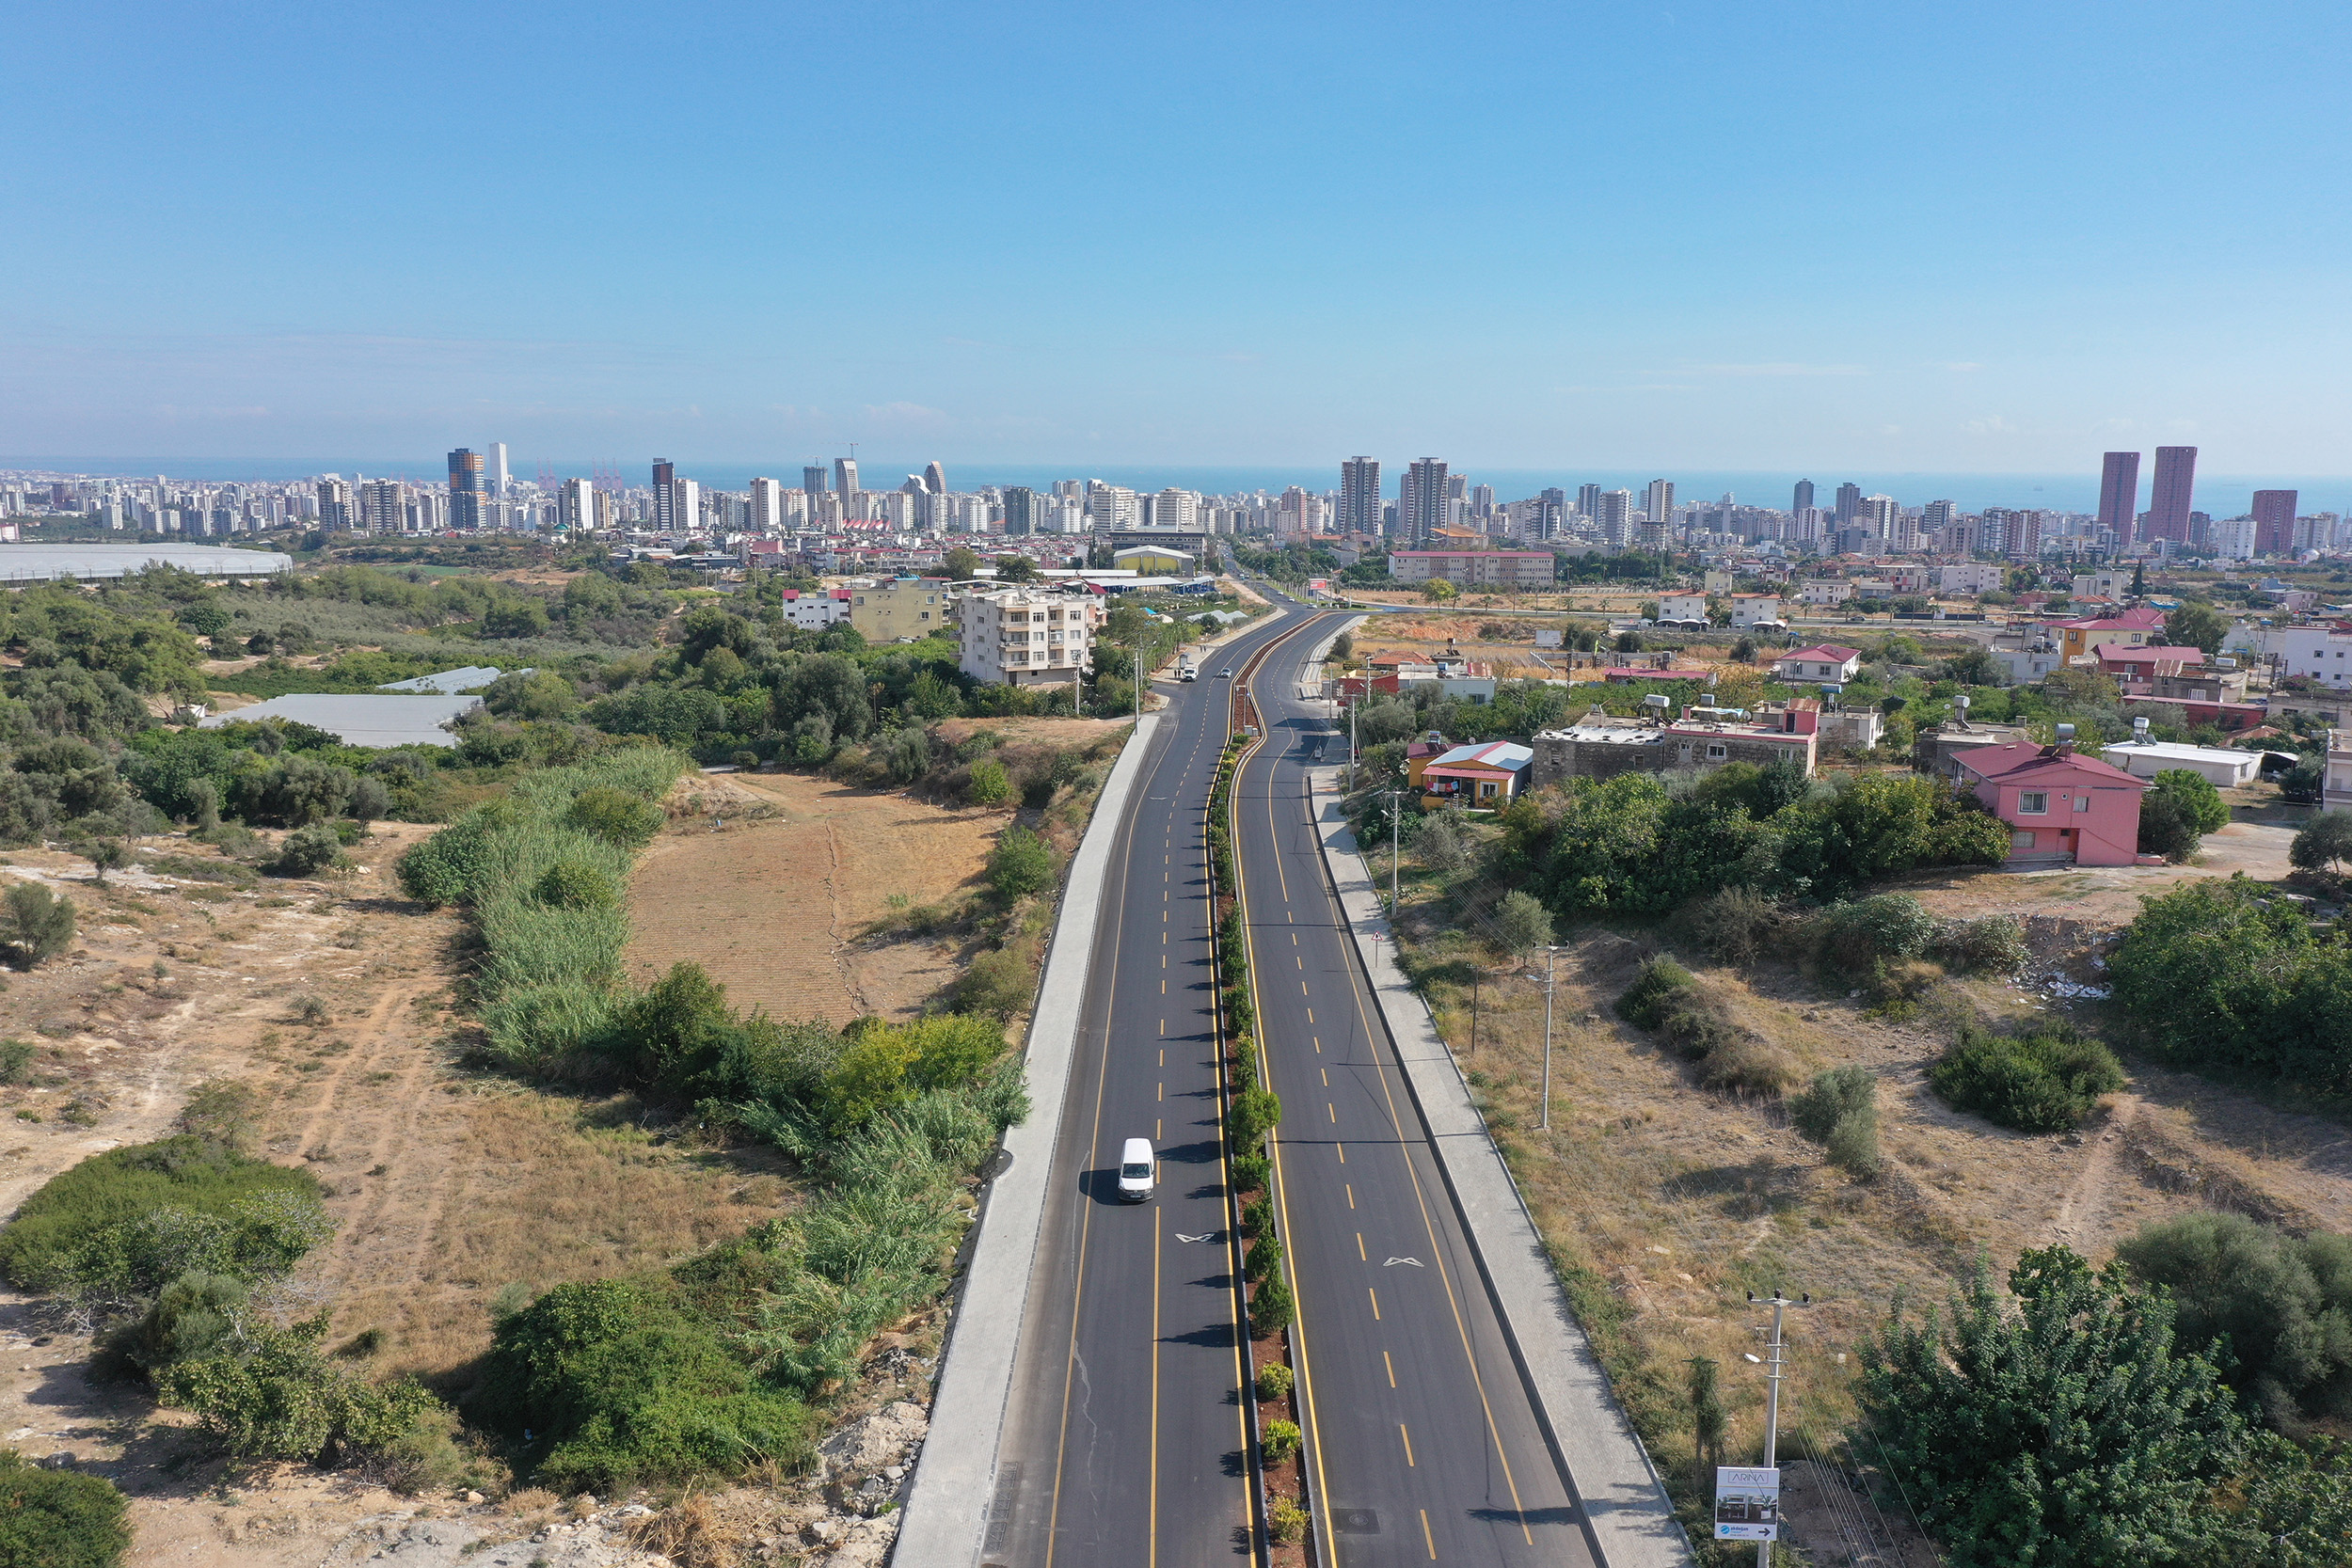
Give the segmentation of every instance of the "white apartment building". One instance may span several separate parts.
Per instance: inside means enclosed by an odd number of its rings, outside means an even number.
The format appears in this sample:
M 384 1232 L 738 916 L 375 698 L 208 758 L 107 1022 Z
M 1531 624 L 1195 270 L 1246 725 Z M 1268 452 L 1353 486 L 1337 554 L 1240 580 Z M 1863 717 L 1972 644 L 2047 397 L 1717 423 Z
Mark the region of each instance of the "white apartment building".
M 1665 621 L 1692 620 L 1704 622 L 1708 619 L 1708 595 L 1703 593 L 1663 594 L 1659 602 L 1659 619 Z
M 1800 584 L 1797 596 L 1799 603 L 1806 606 L 1832 607 L 1844 603 L 1853 595 L 1853 585 L 1846 579 L 1808 579 Z
M 1076 682 L 1089 661 L 1092 608 L 1089 602 L 1057 594 L 1015 589 L 963 596 L 955 607 L 960 629 L 961 669 L 966 675 L 984 683 L 1019 686 Z
M 2309 676 L 2339 689 L 2352 689 L 2352 635 L 2336 632 L 2326 626 L 2249 626 L 2242 621 L 2230 637 L 2230 646 L 2246 646 L 2258 656 L 2278 659 L 2277 674 L 2281 677 Z
M 1140 522 L 1140 504 L 1136 491 L 1125 487 L 1089 482 L 1089 490 L 1087 499 L 1087 512 L 1095 529 L 1104 531 L 1137 527 Z
M 1971 562 L 1940 565 L 1936 569 L 1936 589 L 1941 594 L 1974 595 L 2004 590 L 2007 567 L 1997 562 Z M 2078 585 L 2074 592 L 2080 594 L 2088 592 Z
M 1730 596 L 1730 625 L 1735 628 L 1744 628 L 1763 625 L 1778 625 L 1784 618 L 1784 602 L 1778 594 L 1735 594 Z
M 746 527 L 755 533 L 772 534 L 782 531 L 787 523 L 785 487 L 772 478 L 754 477 L 750 485 Z

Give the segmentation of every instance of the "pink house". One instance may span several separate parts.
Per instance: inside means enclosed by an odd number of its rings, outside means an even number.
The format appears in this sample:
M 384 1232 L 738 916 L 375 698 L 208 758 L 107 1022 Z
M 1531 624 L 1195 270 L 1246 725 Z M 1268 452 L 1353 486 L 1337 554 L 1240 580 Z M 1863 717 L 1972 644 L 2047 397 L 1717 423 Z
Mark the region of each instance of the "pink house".
M 1952 757 L 1962 782 L 1973 785 L 1975 796 L 2012 829 L 2010 862 L 2071 863 L 2087 865 L 2127 865 L 2136 863 L 2140 799 L 2149 784 L 2102 761 L 2076 754 L 2069 745 L 2043 747 L 2021 742 L 1971 749 Z

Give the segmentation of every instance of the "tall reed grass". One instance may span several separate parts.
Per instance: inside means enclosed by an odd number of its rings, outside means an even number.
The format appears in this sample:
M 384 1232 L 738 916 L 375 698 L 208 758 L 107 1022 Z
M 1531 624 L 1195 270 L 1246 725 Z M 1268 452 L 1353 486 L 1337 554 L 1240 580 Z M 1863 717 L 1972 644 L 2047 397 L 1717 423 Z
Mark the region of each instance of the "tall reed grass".
M 592 786 L 617 789 L 651 802 L 660 799 L 691 764 L 679 753 L 652 747 L 615 752 L 580 765 L 541 770 L 521 781 L 501 800 L 482 807 L 405 854 L 398 865 L 403 885 L 414 897 L 466 906 L 484 950 L 474 979 L 476 1004 L 491 1053 L 519 1071 L 545 1071 L 607 1023 L 625 999 L 621 960 L 629 932 L 626 912 L 616 906 L 579 907 L 543 902 L 537 893 L 549 868 L 564 864 L 595 871 L 614 888 L 625 884 L 634 858 L 630 850 L 566 820 L 576 796 Z

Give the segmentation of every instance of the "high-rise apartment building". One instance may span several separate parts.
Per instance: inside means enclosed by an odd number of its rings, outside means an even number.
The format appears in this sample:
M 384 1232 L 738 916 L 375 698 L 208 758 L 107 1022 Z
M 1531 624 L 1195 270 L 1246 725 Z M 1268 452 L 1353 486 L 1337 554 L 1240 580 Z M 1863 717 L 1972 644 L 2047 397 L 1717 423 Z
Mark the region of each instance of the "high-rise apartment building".
M 318 482 L 315 488 L 321 528 L 329 531 L 349 531 L 355 523 L 352 485 L 336 475 L 326 475 Z
M 2111 531 L 2119 546 L 2128 546 L 2135 539 L 2138 491 L 2137 484 L 2140 452 L 2135 451 L 2110 451 L 2104 454 L 2098 525 L 2102 530 Z
M 1482 483 L 1471 487 L 1469 498 L 1470 510 L 1472 516 L 1482 518 L 1492 516 L 1496 509 L 1496 492 L 1491 485 Z
M 1901 507 L 1892 497 L 1883 494 L 1874 494 L 1858 500 L 1854 520 L 1867 530 L 1873 539 L 1891 542 L 1899 539 Z
M 834 484 L 844 517 L 855 517 L 862 515 L 858 500 L 860 490 L 857 465 L 853 458 L 837 458 L 834 464 Z
M 487 468 L 488 493 L 495 498 L 505 498 L 509 492 L 511 483 L 507 443 L 496 442 L 489 448 Z
M 1025 537 L 1037 531 L 1038 515 L 1037 498 L 1033 490 L 1025 486 L 1007 486 L 1002 493 L 1004 533 L 1009 537 Z
M 924 488 L 930 494 L 943 495 L 946 493 L 943 464 L 935 460 L 927 464 L 922 479 Z
M 1860 515 L 1863 497 L 1857 483 L 1847 482 L 1837 486 L 1834 508 L 1835 524 L 1841 530 L 1855 523 Z
M 1814 483 L 1808 479 L 1797 481 L 1793 488 L 1791 513 L 1792 518 L 1798 516 L 1816 505 Z
M 1580 514 L 1588 520 L 1597 519 L 1599 508 L 1599 499 L 1602 493 L 1600 485 L 1597 483 L 1585 483 L 1579 486 L 1577 507 Z
M 1400 487 L 1396 533 L 1418 544 L 1428 542 L 1447 521 L 1448 464 L 1433 458 L 1424 458 L 1410 464 Z
M 596 489 L 591 479 L 570 478 L 563 481 L 559 488 L 557 499 L 557 518 L 559 526 L 576 535 L 591 532 L 598 527 L 597 502 L 605 497 Z
M 2258 554 L 2288 554 L 2295 549 L 2295 521 L 2299 494 L 2296 490 L 2271 489 L 2254 491 L 2250 514 L 2256 524 L 2254 548 Z
M 1194 530 L 1199 526 L 1200 498 L 1196 493 L 1172 487 L 1162 490 L 1152 499 L 1151 527 Z
M 676 483 L 675 464 L 667 460 L 656 460 L 651 467 L 651 488 L 653 499 L 652 522 L 658 531 L 674 531 L 690 525 L 680 523 L 674 509 Z
M 406 486 L 396 480 L 363 481 L 358 487 L 358 528 L 370 533 L 397 533 L 405 530 Z
M 1622 548 L 1632 543 L 1631 531 L 1632 499 L 1629 491 L 1620 489 L 1597 494 L 1594 503 L 1596 510 L 1594 518 L 1603 542 L 1612 547 Z
M 765 534 L 781 533 L 786 524 L 784 487 L 772 478 L 755 477 L 750 481 L 746 526 L 750 531 Z
M 2197 447 L 2157 447 L 2148 517 L 2148 538 L 2169 540 L 2185 546 L 2190 539 L 2189 515 L 2191 510 Z
M 1671 522 L 1674 505 L 1674 483 L 1661 479 L 1650 482 L 1644 492 L 1644 517 L 1651 525 L 1664 525 Z
M 1380 528 L 1382 508 L 1381 466 L 1375 458 L 1359 455 L 1342 462 L 1338 526 L 1343 533 L 1376 533 Z
M 449 526 L 455 530 L 470 531 L 482 530 L 487 519 L 485 508 L 485 463 L 482 454 L 461 448 L 448 454 Z
M 1140 525 L 1140 505 L 1136 492 L 1129 488 L 1090 481 L 1087 497 L 1087 511 L 1093 527 L 1098 531 L 1132 528 Z
M 803 472 L 803 489 L 810 503 L 809 510 L 813 515 L 818 509 L 817 499 L 828 493 L 826 469 L 820 465 L 804 466 Z

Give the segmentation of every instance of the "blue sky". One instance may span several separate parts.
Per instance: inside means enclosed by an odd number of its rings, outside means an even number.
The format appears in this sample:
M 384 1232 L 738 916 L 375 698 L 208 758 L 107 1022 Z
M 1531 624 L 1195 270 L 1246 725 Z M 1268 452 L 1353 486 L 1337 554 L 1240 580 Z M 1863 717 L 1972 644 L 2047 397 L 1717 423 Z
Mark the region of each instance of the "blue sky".
M 431 451 L 504 438 L 526 472 L 538 458 L 789 463 L 859 443 L 960 463 L 1327 464 L 1349 452 L 1445 456 L 1468 467 L 2093 471 L 2103 448 L 2189 442 L 2220 472 L 2346 473 L 2351 12 L 2323 4 L 1290 6 L 30 6 L 4 11 L 16 62 L 0 172 L 0 451 L 246 456 Z

